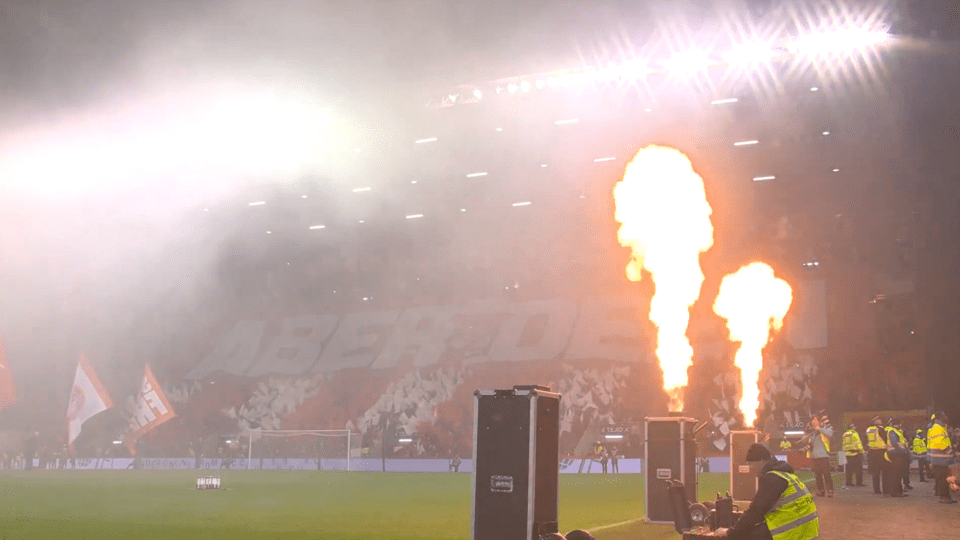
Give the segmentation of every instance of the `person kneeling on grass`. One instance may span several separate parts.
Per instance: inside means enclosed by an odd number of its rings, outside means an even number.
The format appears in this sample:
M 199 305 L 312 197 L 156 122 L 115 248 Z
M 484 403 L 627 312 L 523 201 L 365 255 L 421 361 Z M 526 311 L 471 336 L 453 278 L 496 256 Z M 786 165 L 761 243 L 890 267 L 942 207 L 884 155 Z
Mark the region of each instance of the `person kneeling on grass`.
M 809 540 L 819 537 L 819 526 L 817 510 L 812 496 L 804 484 L 795 476 L 793 466 L 774 458 L 766 447 L 760 444 L 753 444 L 748 449 L 746 460 L 751 469 L 759 478 L 758 489 L 749 507 L 735 525 L 726 531 L 726 538 L 730 540 Z

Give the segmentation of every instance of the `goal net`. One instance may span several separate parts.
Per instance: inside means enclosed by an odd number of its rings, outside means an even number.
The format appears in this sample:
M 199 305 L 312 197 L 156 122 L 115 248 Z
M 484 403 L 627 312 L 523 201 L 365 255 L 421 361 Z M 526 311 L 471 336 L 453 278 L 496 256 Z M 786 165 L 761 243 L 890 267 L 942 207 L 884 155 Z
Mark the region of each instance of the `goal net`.
M 249 442 L 246 469 L 309 470 L 351 470 L 351 459 L 359 457 L 360 449 L 360 436 L 347 430 L 251 430 L 246 433 Z

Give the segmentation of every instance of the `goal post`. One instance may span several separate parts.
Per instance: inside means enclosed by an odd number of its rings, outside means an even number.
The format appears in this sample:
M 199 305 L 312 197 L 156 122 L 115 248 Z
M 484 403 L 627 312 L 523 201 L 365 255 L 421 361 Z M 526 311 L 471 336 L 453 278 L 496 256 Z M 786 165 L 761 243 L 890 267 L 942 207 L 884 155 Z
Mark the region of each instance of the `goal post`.
M 358 446 L 361 437 L 349 430 L 267 430 L 255 429 L 244 431 L 248 441 L 247 469 L 276 468 L 285 468 L 276 465 L 277 461 L 299 463 L 298 469 L 303 469 L 303 462 L 312 462 L 317 470 L 323 470 L 323 461 L 336 462 L 340 465 L 331 468 L 343 470 L 344 462 L 346 471 L 352 470 L 351 461 L 354 453 L 360 451 Z M 275 465 L 264 467 L 265 462 Z

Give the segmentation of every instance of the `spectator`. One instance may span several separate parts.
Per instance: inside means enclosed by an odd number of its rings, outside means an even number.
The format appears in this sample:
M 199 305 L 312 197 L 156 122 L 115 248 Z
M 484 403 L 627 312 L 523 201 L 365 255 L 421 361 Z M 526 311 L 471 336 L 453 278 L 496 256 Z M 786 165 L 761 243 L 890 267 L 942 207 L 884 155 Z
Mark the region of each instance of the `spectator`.
M 605 447 L 601 447 L 600 455 L 600 459 L 602 471 L 603 475 L 604 474 L 608 473 L 608 467 L 609 455 Z
M 812 461 L 811 467 L 816 479 L 817 496 L 834 497 L 834 487 L 829 460 L 830 450 L 829 441 L 833 436 L 833 432 L 828 423 L 815 416 L 811 420 L 810 425 L 811 431 L 808 436 L 810 439 L 808 455 Z
M 610 456 L 611 460 L 611 467 L 612 473 L 619 473 L 618 466 L 618 449 L 615 445 L 611 450 Z
M 578 529 L 568 532 L 566 536 L 566 540 L 595 540 L 594 536 L 590 532 L 583 530 Z

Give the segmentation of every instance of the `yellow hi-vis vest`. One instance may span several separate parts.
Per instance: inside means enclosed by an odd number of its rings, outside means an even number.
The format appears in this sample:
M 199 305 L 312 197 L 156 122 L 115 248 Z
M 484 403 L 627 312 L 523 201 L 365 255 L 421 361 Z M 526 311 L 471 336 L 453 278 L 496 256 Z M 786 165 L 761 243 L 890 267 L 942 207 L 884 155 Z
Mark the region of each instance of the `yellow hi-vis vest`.
M 853 456 L 864 451 L 859 435 L 855 430 L 847 430 L 843 435 L 843 449 L 846 453 L 847 456 Z
M 944 426 L 938 423 L 934 423 L 929 429 L 927 433 L 927 439 L 928 455 L 934 465 L 948 465 L 952 457 L 951 444 L 948 434 Z
M 927 449 L 926 442 L 923 436 L 918 434 L 913 440 L 913 445 L 912 449 L 914 454 L 918 456 L 925 457 L 927 453 Z
M 884 455 L 885 459 L 889 462 L 893 462 L 892 461 L 889 456 L 889 452 L 896 449 L 891 441 L 891 432 L 898 434 L 900 444 L 905 446 L 905 440 L 902 431 L 891 426 L 886 427 L 887 436 L 887 440 L 886 451 Z
M 866 433 L 868 441 L 868 448 L 872 450 L 876 450 L 885 449 L 885 443 L 879 434 L 879 428 L 876 426 L 871 426 L 867 428 Z
M 788 486 L 781 495 L 779 500 L 765 516 L 765 521 L 774 540 L 810 540 L 819 537 L 819 527 L 817 510 L 812 496 L 807 488 L 799 480 L 795 475 L 779 471 L 768 471 L 788 481 Z

